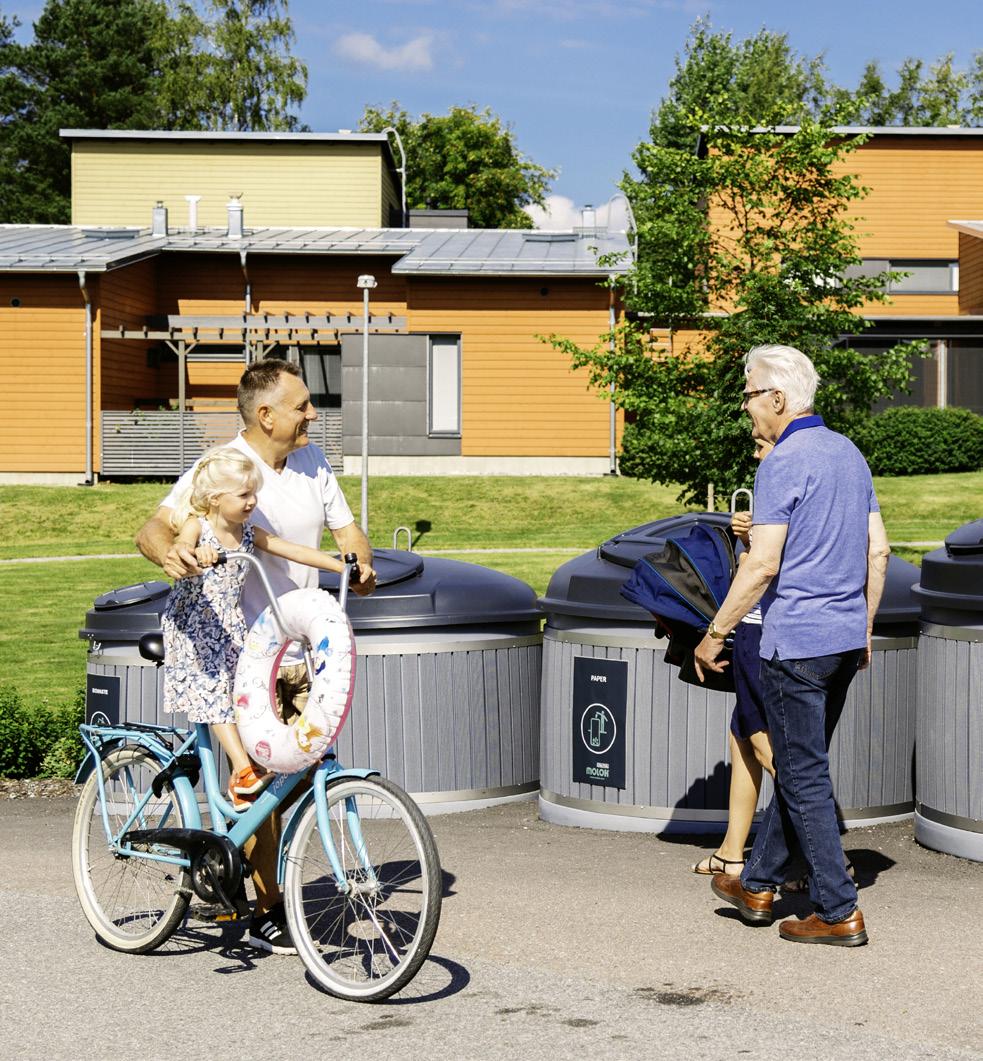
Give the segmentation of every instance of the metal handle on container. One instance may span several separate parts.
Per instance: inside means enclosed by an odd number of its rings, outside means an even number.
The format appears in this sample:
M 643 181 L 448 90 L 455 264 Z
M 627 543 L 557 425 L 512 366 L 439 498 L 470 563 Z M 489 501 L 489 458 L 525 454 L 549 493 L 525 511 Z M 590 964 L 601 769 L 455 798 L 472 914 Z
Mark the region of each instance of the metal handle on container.
M 405 533 L 407 541 L 407 551 L 412 551 L 412 534 L 411 530 L 408 526 L 402 525 L 395 528 L 393 532 L 393 548 L 395 551 L 398 547 L 398 541 L 400 533 Z
M 736 513 L 737 509 L 737 500 L 739 495 L 745 495 L 748 499 L 748 512 L 753 514 L 753 494 L 751 490 L 746 488 L 739 488 L 732 493 L 730 503 L 730 511 L 732 515 Z

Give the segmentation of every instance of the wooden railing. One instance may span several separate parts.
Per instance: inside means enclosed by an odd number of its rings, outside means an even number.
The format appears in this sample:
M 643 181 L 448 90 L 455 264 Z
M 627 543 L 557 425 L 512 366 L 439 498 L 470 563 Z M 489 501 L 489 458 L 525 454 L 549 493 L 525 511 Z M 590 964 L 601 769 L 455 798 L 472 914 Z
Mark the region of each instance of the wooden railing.
M 220 411 L 189 411 L 182 414 L 175 411 L 103 411 L 102 416 L 101 476 L 106 477 L 153 477 L 176 478 L 210 447 L 230 440 L 243 426 L 237 413 Z M 319 410 L 319 420 L 309 426 L 310 441 L 322 448 L 334 468 L 340 472 L 342 465 L 342 415 L 339 409 Z

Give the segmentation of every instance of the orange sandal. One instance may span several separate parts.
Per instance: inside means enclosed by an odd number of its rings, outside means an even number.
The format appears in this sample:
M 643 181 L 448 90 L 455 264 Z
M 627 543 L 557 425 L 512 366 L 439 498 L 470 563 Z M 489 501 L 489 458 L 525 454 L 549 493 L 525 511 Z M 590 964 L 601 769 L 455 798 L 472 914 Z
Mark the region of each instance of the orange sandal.
M 247 806 L 260 793 L 267 787 L 274 775 L 268 772 L 261 773 L 251 764 L 241 770 L 234 772 L 230 780 L 228 792 L 233 804 L 237 808 Z

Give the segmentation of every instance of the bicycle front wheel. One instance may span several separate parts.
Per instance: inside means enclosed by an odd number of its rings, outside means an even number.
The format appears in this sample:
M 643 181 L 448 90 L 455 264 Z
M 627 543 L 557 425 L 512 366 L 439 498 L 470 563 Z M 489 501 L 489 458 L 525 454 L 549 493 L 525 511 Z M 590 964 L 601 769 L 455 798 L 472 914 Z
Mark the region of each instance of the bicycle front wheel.
M 156 844 L 139 853 L 122 854 L 116 845 L 125 831 L 184 826 L 182 811 L 169 783 L 163 786 L 160 797 L 152 795 L 151 784 L 162 768 L 157 759 L 143 748 L 124 747 L 107 754 L 96 767 L 102 771 L 108 822 L 113 843 L 107 839 L 96 771 L 89 775 L 80 795 L 73 830 L 72 855 L 75 885 L 82 909 L 98 938 L 115 950 L 143 954 L 156 948 L 170 936 L 183 919 L 188 907 L 191 889 L 189 871 L 165 859 L 181 856 L 175 849 Z
M 312 977 L 330 994 L 347 1000 L 372 1001 L 383 999 L 400 990 L 412 979 L 429 953 L 439 922 L 442 886 L 438 855 L 430 828 L 416 804 L 395 784 L 379 777 L 363 780 L 349 779 L 330 784 L 327 792 L 329 836 L 326 843 L 336 856 L 337 869 L 326 853 L 318 825 L 315 803 L 307 808 L 290 845 L 286 866 L 284 894 L 289 926 L 297 950 Z

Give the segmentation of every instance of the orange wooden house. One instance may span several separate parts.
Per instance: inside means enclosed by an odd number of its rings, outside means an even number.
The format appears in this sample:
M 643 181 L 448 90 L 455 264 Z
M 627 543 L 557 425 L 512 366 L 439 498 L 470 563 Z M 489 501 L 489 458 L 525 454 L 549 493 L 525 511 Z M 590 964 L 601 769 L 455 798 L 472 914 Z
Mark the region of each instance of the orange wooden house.
M 362 274 L 376 278 L 370 298 L 369 452 L 374 473 L 596 473 L 610 470 L 612 446 L 610 407 L 587 388 L 586 376 L 539 337 L 555 332 L 590 346 L 608 329 L 613 302 L 599 255 L 628 252 L 625 234 L 474 230 L 458 227 L 464 218 L 439 216 L 435 228 L 391 227 L 400 184 L 383 134 L 179 134 L 67 131 L 73 142 L 73 224 L 69 226 L 0 226 L 0 356 L 12 395 L 0 432 L 0 477 L 52 481 L 177 474 L 203 446 L 230 437 L 237 428 L 234 389 L 245 362 L 272 354 L 300 362 L 320 413 L 319 441 L 337 467 L 357 472 L 361 453 Z M 297 225 L 297 198 L 307 196 L 311 225 Z M 308 151 L 317 156 L 296 181 L 291 173 Z
M 919 337 L 930 340 L 933 358 L 915 363 L 916 379 L 912 395 L 897 400 L 928 405 L 959 405 L 983 414 L 983 317 L 980 309 L 970 310 L 964 296 L 967 245 L 949 222 L 954 218 L 977 217 L 983 213 L 983 128 L 866 128 L 872 137 L 851 158 L 850 165 L 870 194 L 851 206 L 864 265 L 876 272 L 888 268 L 909 274 L 891 287 L 891 303 L 873 307 L 867 317 L 873 326 L 849 341 L 859 349 L 885 348 L 900 340 Z
M 100 476 L 175 475 L 203 445 L 230 437 L 238 425 L 232 402 L 236 381 L 246 360 L 271 354 L 299 360 L 322 416 L 319 440 L 335 464 L 353 473 L 360 465 L 362 302 L 358 276 L 375 276 L 370 305 L 370 454 L 377 473 L 603 473 L 612 469 L 616 422 L 609 405 L 540 336 L 556 333 L 590 346 L 606 331 L 614 308 L 601 255 L 629 251 L 624 233 L 470 230 L 454 215 L 429 220 L 430 228 L 403 227 L 398 166 L 383 134 L 239 134 L 66 131 L 73 145 L 73 225 L 0 227 L 0 356 L 9 388 L 0 435 L 0 480 L 75 482 Z M 970 295 L 972 278 L 983 269 L 979 238 L 948 223 L 983 213 L 983 129 L 878 129 L 850 161 L 870 195 L 854 207 L 864 266 L 906 270 L 888 305 L 872 309 L 873 327 L 850 340 L 871 349 L 907 338 L 930 338 L 934 357 L 921 366 L 913 402 L 983 407 L 983 300 Z

